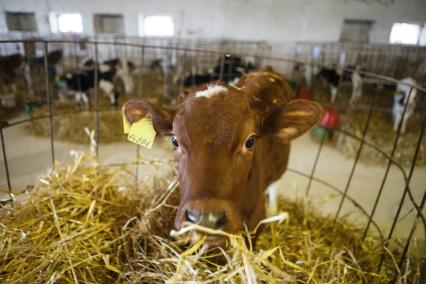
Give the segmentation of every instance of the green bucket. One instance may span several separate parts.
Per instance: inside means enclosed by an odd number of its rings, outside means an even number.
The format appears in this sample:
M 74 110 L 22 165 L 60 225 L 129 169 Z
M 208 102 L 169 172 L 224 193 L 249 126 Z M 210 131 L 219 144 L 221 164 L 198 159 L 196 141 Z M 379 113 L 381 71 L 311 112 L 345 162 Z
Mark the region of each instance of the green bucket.
M 311 137 L 314 141 L 319 142 L 321 142 L 324 138 L 324 141 L 326 141 L 330 140 L 330 134 L 329 130 L 325 129 L 324 127 L 318 126 L 311 130 Z
M 293 92 L 297 92 L 295 91 L 297 90 L 299 86 L 298 87 L 298 82 L 294 80 L 288 80 L 288 83 L 293 91 Z
M 29 101 L 24 104 L 25 112 L 29 114 L 33 114 L 31 113 L 33 112 L 35 108 L 39 108 L 40 106 L 40 102 L 36 101 Z

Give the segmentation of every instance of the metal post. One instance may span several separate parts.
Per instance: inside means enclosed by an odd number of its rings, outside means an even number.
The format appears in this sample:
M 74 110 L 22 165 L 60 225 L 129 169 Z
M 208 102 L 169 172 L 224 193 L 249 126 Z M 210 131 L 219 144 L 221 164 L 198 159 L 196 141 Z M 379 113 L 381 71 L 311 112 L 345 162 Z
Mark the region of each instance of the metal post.
M 224 62 L 225 54 L 223 54 L 221 58 L 220 65 L 219 81 L 222 81 L 223 77 L 224 67 Z
M 136 145 L 136 160 L 135 179 L 135 183 L 138 183 L 139 178 L 139 174 L 140 156 L 140 146 L 138 145 Z M 141 90 L 142 92 L 143 74 L 144 56 L 144 46 L 141 46 L 141 69 L 140 78 Z
M 145 48 L 142 44 L 141 49 L 141 58 L 140 77 L 140 81 L 139 85 L 140 87 L 140 91 L 138 97 L 143 97 L 143 80 L 144 64 L 144 60 Z
M 230 81 L 231 79 L 232 74 L 233 62 L 233 55 L 231 55 L 230 58 L 231 59 L 230 63 L 228 67 L 228 72 L 227 81 Z
M 98 83 L 98 44 L 96 41 L 94 44 L 95 51 L 94 49 L 95 60 L 94 81 L 94 86 L 95 102 L 96 122 L 95 127 L 96 127 L 95 131 L 95 135 L 96 147 L 95 145 L 96 153 L 96 157 L 99 158 L 99 108 L 99 104 Z
M 6 177 L 8 188 L 9 194 L 13 193 L 12 192 L 12 189 L 11 184 L 9 171 L 8 166 L 6 151 L 4 138 L 3 131 L 3 125 L 0 125 L 0 135 L 2 147 L 2 151 L 4 162 Z
M 195 70 L 194 67 L 194 61 L 196 57 L 197 59 L 197 52 L 195 52 L 195 57 L 192 57 L 191 60 L 191 82 L 192 86 L 195 86 L 195 77 L 197 74 L 197 67 L 195 64 Z
M 168 51 L 167 49 L 163 49 L 166 54 L 164 62 L 163 71 L 163 95 L 162 104 L 166 103 L 168 98 L 168 86 L 169 68 L 169 56 Z
M 186 71 L 187 65 L 186 67 L 187 54 L 187 50 L 184 50 L 183 59 L 183 61 L 181 65 L 182 66 L 180 80 L 180 93 L 183 93 L 184 89 L 184 84 Z
M 55 165 L 54 141 L 53 134 L 53 121 L 52 108 L 52 104 L 51 95 L 49 89 L 49 74 L 48 53 L 48 42 L 44 40 L 44 62 L 45 76 L 45 80 L 46 94 L 48 107 L 49 125 L 50 146 L 51 150 L 51 161 L 52 169 L 54 169 Z
M 139 173 L 140 157 L 140 146 L 138 145 L 136 145 L 136 162 L 135 179 L 135 183 L 138 183 L 139 179 Z

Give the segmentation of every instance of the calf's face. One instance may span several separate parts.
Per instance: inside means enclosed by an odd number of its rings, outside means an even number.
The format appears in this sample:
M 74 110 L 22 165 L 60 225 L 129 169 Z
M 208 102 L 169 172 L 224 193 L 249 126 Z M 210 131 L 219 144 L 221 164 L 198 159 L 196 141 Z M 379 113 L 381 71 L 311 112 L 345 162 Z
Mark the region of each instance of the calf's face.
M 256 204 L 244 204 L 243 196 L 247 194 L 249 174 L 253 164 L 256 137 L 259 135 L 259 118 L 254 110 L 250 108 L 249 98 L 237 92 L 228 92 L 224 87 L 221 92 L 210 97 L 194 96 L 188 97 L 175 116 L 173 123 L 172 141 L 175 147 L 179 170 L 181 203 L 179 207 L 175 222 L 175 227 L 180 228 L 185 222 L 196 223 L 214 229 L 222 229 L 230 232 L 234 232 L 243 229 L 244 218 Z
M 175 221 L 175 228 L 180 229 L 187 223 L 193 223 L 214 229 L 220 229 L 233 233 L 244 229 L 244 225 L 250 224 L 253 214 L 258 211 L 264 214 L 263 193 L 265 189 L 261 184 L 258 163 L 260 159 L 274 159 L 271 155 L 263 157 L 266 145 L 280 146 L 279 143 L 288 144 L 290 140 L 300 135 L 312 126 L 319 118 L 321 111 L 319 106 L 311 102 L 299 100 L 278 107 L 265 118 L 255 109 L 253 97 L 241 90 L 225 86 L 215 86 L 187 95 L 175 113 L 160 109 L 145 101 L 137 100 L 126 103 L 125 113 L 130 123 L 140 119 L 149 113 L 152 115 L 154 127 L 157 133 L 164 135 L 170 135 L 178 164 L 180 188 L 180 202 Z M 210 235 L 207 240 L 212 245 L 219 245 L 224 240 Z M 263 169 L 270 172 L 275 169 Z

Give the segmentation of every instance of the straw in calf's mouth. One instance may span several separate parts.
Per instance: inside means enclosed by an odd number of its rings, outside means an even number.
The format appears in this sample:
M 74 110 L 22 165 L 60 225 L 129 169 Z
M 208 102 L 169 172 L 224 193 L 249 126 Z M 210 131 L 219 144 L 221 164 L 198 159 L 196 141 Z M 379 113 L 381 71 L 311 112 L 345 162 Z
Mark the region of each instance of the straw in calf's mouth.
M 232 264 L 238 256 L 242 259 L 243 264 L 242 269 L 235 271 L 241 274 L 241 279 L 246 279 L 245 283 L 256 283 L 256 274 L 254 266 L 256 262 L 259 264 L 264 264 L 269 256 L 270 256 L 279 248 L 277 247 L 265 252 L 262 252 L 258 258 L 253 258 L 253 254 L 251 242 L 248 248 L 242 233 L 232 234 L 219 229 L 213 229 L 198 225 L 185 222 L 183 228 L 178 231 L 171 230 L 170 235 L 175 238 L 193 236 L 191 240 L 194 245 L 180 255 L 176 272 L 169 282 L 172 283 L 177 283 L 180 278 L 180 273 L 184 264 L 184 258 L 194 254 L 199 251 L 195 257 L 197 258 L 204 254 L 210 244 L 205 242 L 210 240 L 214 241 L 220 239 L 222 237 L 229 241 L 229 244 L 234 254 L 232 257 L 220 247 L 220 249 L 227 262 L 226 266 Z M 254 230 L 251 232 L 246 231 L 247 239 L 250 239 L 250 236 L 255 234 L 258 229 L 261 225 L 276 222 L 280 223 L 288 218 L 288 212 L 281 212 L 280 214 L 261 220 Z M 268 262 L 268 265 L 273 267 L 272 270 L 281 275 L 287 275 L 277 267 Z
M 170 233 L 171 236 L 176 238 L 186 234 L 190 232 L 195 232 L 193 231 L 204 233 L 208 235 L 217 236 L 221 236 L 226 237 L 229 239 L 243 239 L 243 234 L 231 234 L 222 230 L 218 229 L 213 229 L 202 226 L 197 224 L 193 224 L 185 221 L 183 228 L 178 231 L 174 230 L 171 230 Z M 287 219 L 289 215 L 287 212 L 282 212 L 277 215 L 263 219 L 258 224 L 252 232 L 248 232 L 248 236 L 255 235 L 257 231 L 262 224 L 265 224 L 277 222 L 280 223 Z

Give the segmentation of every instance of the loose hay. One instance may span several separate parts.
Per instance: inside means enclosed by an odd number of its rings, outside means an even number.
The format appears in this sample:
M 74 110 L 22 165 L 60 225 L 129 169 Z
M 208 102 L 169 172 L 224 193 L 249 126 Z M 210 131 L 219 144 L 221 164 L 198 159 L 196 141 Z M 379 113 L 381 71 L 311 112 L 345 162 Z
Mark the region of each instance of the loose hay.
M 380 145 L 378 148 L 390 157 L 397 132 L 393 132 L 392 118 L 390 114 L 377 112 L 379 113 L 373 113 L 365 140 L 375 146 Z M 421 118 L 414 115 L 409 121 L 406 133 L 401 133 L 393 159 L 403 166 L 411 166 L 419 139 L 421 127 Z M 342 115 L 342 130 L 350 133 L 361 138 L 368 116 L 366 111 L 358 111 Z M 337 135 L 336 148 L 348 157 L 352 158 L 356 156 L 360 145 L 359 141 L 343 133 Z M 364 145 L 360 157 L 361 161 L 374 164 L 377 163 L 387 163 L 389 159 L 373 148 L 368 145 Z M 416 165 L 421 166 L 426 164 L 426 139 L 423 139 L 418 151 L 417 156 Z
M 300 283 L 346 283 L 379 282 L 386 283 L 394 277 L 408 276 L 416 280 L 416 271 L 409 270 L 402 272 L 397 271 L 391 257 L 386 257 L 382 271 L 374 273 L 382 251 L 382 244 L 374 236 L 362 243 L 360 229 L 341 218 L 335 225 L 331 218 L 322 216 L 303 203 L 280 200 L 279 209 L 289 213 L 285 222 L 266 224 L 254 250 L 251 243 L 246 243 L 241 235 L 231 235 L 229 248 L 211 250 L 208 254 L 202 238 L 192 246 L 184 245 L 184 238 L 174 240 L 169 234 L 178 201 L 174 168 L 169 161 L 154 163 L 170 167 L 170 175 L 166 177 L 149 177 L 135 184 L 132 167 L 113 168 L 99 163 L 89 156 L 77 153 L 74 163 L 68 166 L 58 164 L 47 176 L 41 178 L 25 202 L 15 204 L 14 208 L 1 211 L 0 234 L 0 279 L 2 283 L 44 283 L 65 282 L 110 283 L 114 282 L 153 283 L 192 281 L 246 283 L 266 282 L 271 283 L 295 282 Z M 286 214 L 282 214 L 280 220 L 285 219 Z
M 162 78 L 156 75 L 144 74 L 144 81 L 149 82 L 142 85 L 140 80 L 135 80 L 135 89 L 133 94 L 119 97 L 119 110 L 112 110 L 109 99 L 100 94 L 98 109 L 99 109 L 99 135 L 100 143 L 104 144 L 125 141 L 126 137 L 123 134 L 122 129 L 121 106 L 126 102 L 130 100 L 142 97 L 147 100 L 156 104 L 161 103 L 163 95 L 163 87 Z M 91 110 L 81 110 L 82 106 L 78 106 L 74 101 L 54 101 L 53 106 L 53 133 L 54 139 L 70 142 L 79 143 L 87 143 L 87 137 L 83 128 L 96 129 L 96 114 L 95 112 L 96 98 L 93 92 L 90 96 L 91 102 Z M 35 111 L 31 116 L 34 118 L 26 128 L 29 133 L 36 136 L 45 137 L 50 137 L 49 119 L 37 119 L 37 117 L 48 115 L 48 107 L 45 106 L 40 109 Z M 175 90 L 171 90 L 174 95 Z
M 87 143 L 87 135 L 84 131 L 84 128 L 95 129 L 96 127 L 96 113 L 92 111 L 81 111 L 83 112 L 67 113 L 62 115 L 54 116 L 52 121 L 53 127 L 53 137 L 58 140 L 79 143 Z M 115 142 L 125 141 L 126 137 L 123 135 L 121 117 L 121 111 L 115 110 L 109 110 L 99 112 L 99 141 L 103 144 Z M 37 136 L 49 137 L 49 120 L 47 119 L 32 120 L 27 129 L 30 133 Z
M 379 149 L 389 156 L 391 154 L 396 134 L 393 130 L 393 123 L 392 112 L 394 96 L 394 92 L 387 90 L 379 90 L 375 87 L 367 85 L 363 86 L 363 96 L 357 103 L 353 110 L 349 103 L 351 92 L 351 86 L 347 84 L 340 86 L 336 102 L 332 105 L 329 100 L 329 88 L 315 81 L 313 88 L 317 101 L 324 107 L 333 107 L 340 111 L 340 127 L 343 131 L 361 138 L 367 120 L 369 108 L 372 102 L 374 92 L 376 100 L 368 131 L 365 138 L 366 141 L 375 146 L 379 146 Z M 418 100 L 414 113 L 408 120 L 406 133 L 401 133 L 393 159 L 402 166 L 411 166 L 422 125 L 423 115 L 425 107 L 425 100 Z M 354 158 L 357 154 L 360 145 L 359 141 L 343 133 L 335 133 L 333 141 L 336 145 L 336 149 L 349 158 Z M 376 150 L 365 144 L 359 157 L 362 162 L 373 164 L 386 164 L 389 160 Z M 419 148 L 416 165 L 421 166 L 426 165 L 426 139 L 423 139 L 422 143 Z

